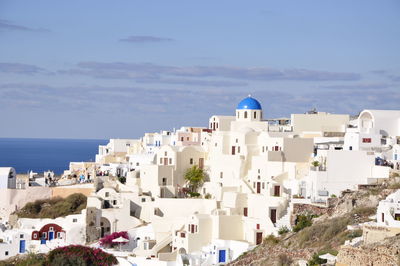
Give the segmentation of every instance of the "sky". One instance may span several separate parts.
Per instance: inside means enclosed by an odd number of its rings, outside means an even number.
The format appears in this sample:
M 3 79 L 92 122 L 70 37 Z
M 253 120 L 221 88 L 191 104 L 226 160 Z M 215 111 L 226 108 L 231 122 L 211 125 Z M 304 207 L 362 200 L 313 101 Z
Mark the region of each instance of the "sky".
M 187 126 L 206 126 L 211 115 L 234 115 L 237 103 L 249 94 L 260 101 L 265 118 L 289 116 L 293 113 L 303 113 L 313 108 L 319 111 L 357 115 L 362 109 L 400 109 L 400 0 L 365 0 L 237 1 L 231 0 L 169 1 L 44 0 L 0 0 L 0 137 L 27 138 L 84 138 L 97 139 L 141 137 L 145 132 L 154 132 Z

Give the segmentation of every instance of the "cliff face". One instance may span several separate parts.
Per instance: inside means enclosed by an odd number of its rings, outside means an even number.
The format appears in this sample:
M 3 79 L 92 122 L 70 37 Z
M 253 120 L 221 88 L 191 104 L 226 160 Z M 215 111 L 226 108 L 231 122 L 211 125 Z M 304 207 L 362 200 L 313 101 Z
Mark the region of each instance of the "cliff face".
M 400 185 L 399 181 L 391 179 L 385 184 L 370 188 L 366 188 L 359 191 L 345 193 L 342 197 L 333 199 L 329 202 L 329 206 L 325 208 L 317 208 L 314 206 L 297 205 L 295 211 L 295 215 L 316 214 L 321 216 L 313 219 L 312 226 L 307 227 L 296 233 L 292 232 L 287 233 L 277 238 L 267 237 L 264 242 L 253 250 L 246 253 L 230 264 L 235 266 L 244 265 L 297 265 L 300 260 L 310 261 L 315 254 L 331 253 L 339 256 L 339 265 L 344 266 L 356 266 L 364 265 L 368 266 L 385 265 L 400 265 L 398 258 L 400 253 L 400 236 L 385 240 L 375 244 L 365 245 L 358 248 L 342 246 L 346 240 L 350 240 L 361 235 L 361 231 L 348 231 L 346 226 L 370 221 L 368 217 L 376 213 L 376 208 L 380 200 L 386 198 L 389 194 L 394 192 Z M 293 221 L 296 217 L 292 217 Z
M 396 236 L 391 238 L 386 239 L 380 243 L 377 243 L 369 245 L 365 245 L 358 247 L 343 246 L 340 250 L 338 255 L 337 266 L 357 266 L 361 265 L 370 266 L 394 266 L 400 264 L 400 236 Z

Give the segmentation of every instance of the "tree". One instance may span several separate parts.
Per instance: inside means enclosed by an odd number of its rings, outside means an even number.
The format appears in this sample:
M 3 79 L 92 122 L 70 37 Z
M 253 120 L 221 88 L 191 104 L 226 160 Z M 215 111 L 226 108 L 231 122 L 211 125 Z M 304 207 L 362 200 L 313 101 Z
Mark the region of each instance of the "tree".
M 184 175 L 185 180 L 189 182 L 189 186 L 192 193 L 195 192 L 197 192 L 198 188 L 203 184 L 205 177 L 204 171 L 196 165 L 193 166 L 186 171 L 185 176 Z

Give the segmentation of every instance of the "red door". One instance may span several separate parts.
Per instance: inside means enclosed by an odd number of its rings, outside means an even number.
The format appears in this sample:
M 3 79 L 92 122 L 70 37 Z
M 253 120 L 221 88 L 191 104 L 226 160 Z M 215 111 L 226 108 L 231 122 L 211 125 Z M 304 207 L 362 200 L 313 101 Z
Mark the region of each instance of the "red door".
M 276 209 L 270 209 L 270 218 L 273 224 L 274 223 L 275 225 L 276 221 L 276 216 L 277 212 Z
M 235 155 L 235 148 L 237 147 L 233 146 L 232 147 L 232 155 Z
M 168 158 L 164 158 L 164 165 L 168 165 Z
M 262 241 L 263 233 L 261 232 L 257 232 L 256 235 L 256 245 L 258 245 L 262 243 Z
M 261 183 L 259 182 L 257 182 L 257 193 L 259 194 L 261 191 Z
M 274 186 L 274 196 L 275 196 L 279 197 L 280 195 L 280 186 Z

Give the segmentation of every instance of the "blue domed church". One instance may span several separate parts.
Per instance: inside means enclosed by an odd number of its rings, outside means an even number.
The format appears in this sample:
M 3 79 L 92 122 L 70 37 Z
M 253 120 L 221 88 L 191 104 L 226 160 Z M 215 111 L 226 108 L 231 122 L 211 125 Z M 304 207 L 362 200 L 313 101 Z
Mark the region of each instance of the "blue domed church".
M 261 121 L 262 119 L 262 109 L 261 104 L 257 100 L 253 98 L 252 98 L 250 94 L 249 96 L 245 98 L 237 105 L 236 112 L 236 120 L 239 121 Z

